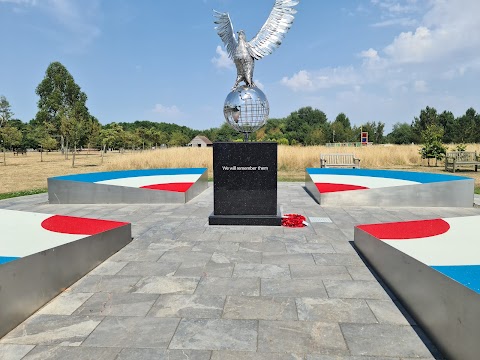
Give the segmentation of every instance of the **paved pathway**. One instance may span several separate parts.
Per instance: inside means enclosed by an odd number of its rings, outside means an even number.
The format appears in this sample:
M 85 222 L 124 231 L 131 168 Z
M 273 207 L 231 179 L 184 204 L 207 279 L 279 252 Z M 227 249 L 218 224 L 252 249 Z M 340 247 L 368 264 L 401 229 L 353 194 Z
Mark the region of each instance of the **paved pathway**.
M 213 208 L 212 187 L 187 205 L 49 205 L 45 194 L 0 201 L 0 208 L 132 221 L 134 240 L 129 244 L 0 340 L 0 359 L 103 359 L 278 360 L 322 360 L 425 359 L 440 358 L 438 352 L 397 301 L 365 264 L 353 247 L 353 226 L 357 224 L 480 214 L 480 209 L 438 208 L 322 208 L 307 195 L 300 183 L 280 183 L 278 194 L 283 213 L 302 213 L 312 221 L 308 228 L 207 226 L 207 219 Z

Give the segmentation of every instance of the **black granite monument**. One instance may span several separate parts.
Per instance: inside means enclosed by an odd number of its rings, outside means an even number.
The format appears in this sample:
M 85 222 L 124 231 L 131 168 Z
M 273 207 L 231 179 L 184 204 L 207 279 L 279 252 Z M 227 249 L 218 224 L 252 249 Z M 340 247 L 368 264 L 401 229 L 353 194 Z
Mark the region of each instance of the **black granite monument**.
M 214 212 L 209 218 L 209 225 L 248 225 L 281 226 L 281 218 L 277 203 L 277 143 L 271 142 L 266 143 L 252 142 L 237 143 L 233 142 L 218 142 L 213 144 L 214 197 Z

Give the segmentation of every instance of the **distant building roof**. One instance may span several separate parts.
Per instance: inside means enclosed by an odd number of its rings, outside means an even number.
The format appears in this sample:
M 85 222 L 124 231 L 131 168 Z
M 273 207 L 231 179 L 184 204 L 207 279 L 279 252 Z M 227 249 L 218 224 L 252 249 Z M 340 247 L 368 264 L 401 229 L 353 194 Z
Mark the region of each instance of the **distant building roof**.
M 197 136 L 193 139 L 192 140 L 191 142 L 196 139 L 198 139 L 204 142 L 205 144 L 209 145 L 213 144 L 208 138 L 204 136 L 199 135 Z

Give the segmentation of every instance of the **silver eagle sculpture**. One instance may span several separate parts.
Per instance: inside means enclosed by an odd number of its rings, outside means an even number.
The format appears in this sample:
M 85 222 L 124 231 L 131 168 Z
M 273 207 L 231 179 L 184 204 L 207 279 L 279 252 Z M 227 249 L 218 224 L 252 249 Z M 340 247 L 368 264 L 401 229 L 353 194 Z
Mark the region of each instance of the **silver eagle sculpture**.
M 298 4 L 300 0 L 275 0 L 273 8 L 267 20 L 255 37 L 247 42 L 245 34 L 243 30 L 238 31 L 238 40 L 237 40 L 229 14 L 218 12 L 214 10 L 216 29 L 225 46 L 229 57 L 234 61 L 237 71 L 237 77 L 232 90 L 236 89 L 241 81 L 245 82 L 246 86 L 251 87 L 255 86 L 253 81 L 254 61 L 272 53 L 277 48 L 281 45 L 283 39 L 293 23 L 296 10 L 293 8 Z

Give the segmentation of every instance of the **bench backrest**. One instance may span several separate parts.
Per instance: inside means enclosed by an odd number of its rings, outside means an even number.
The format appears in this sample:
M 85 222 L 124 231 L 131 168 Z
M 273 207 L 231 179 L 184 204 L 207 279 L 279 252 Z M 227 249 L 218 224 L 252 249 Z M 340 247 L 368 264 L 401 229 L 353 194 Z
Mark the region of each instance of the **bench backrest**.
M 447 151 L 446 156 L 449 160 L 453 160 L 461 162 L 462 161 L 477 161 L 477 156 L 476 152 L 456 151 L 452 151 L 454 152 L 448 152 Z
M 323 160 L 328 164 L 332 165 L 341 164 L 355 164 L 355 158 L 354 154 L 321 154 L 321 160 Z

